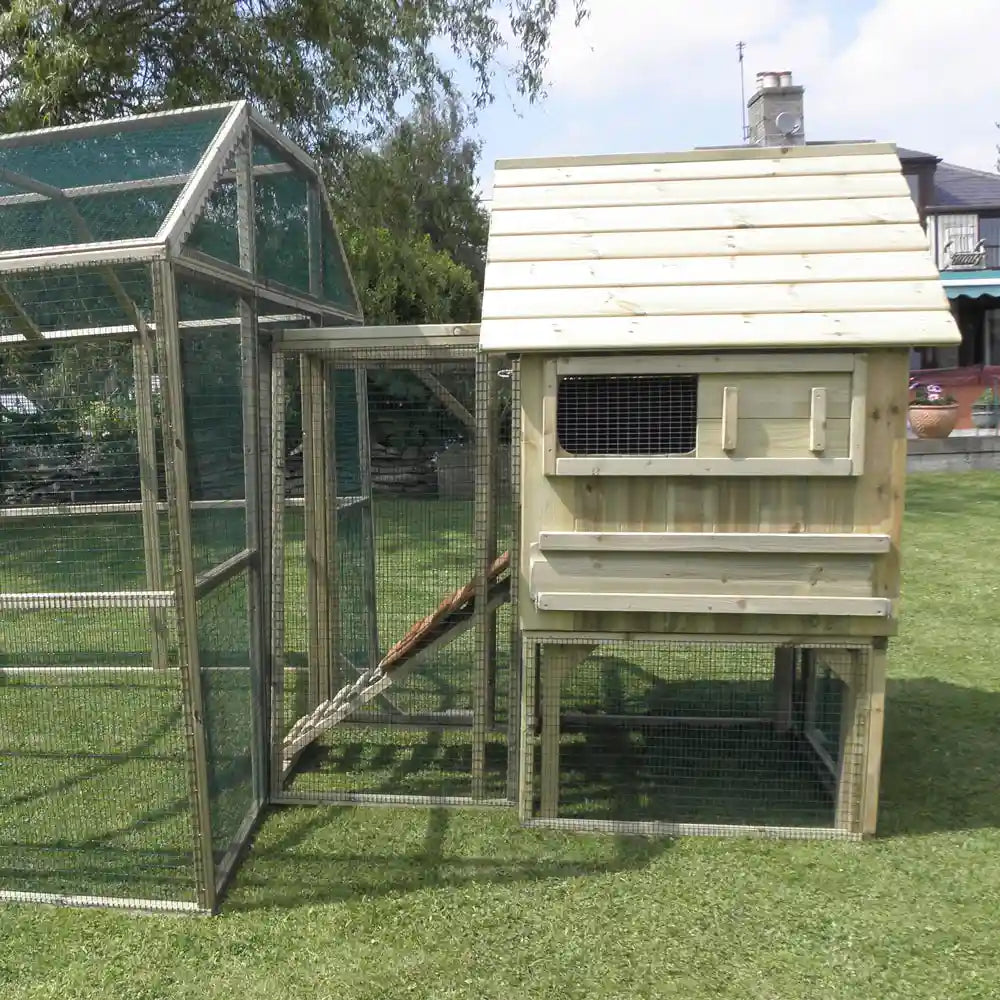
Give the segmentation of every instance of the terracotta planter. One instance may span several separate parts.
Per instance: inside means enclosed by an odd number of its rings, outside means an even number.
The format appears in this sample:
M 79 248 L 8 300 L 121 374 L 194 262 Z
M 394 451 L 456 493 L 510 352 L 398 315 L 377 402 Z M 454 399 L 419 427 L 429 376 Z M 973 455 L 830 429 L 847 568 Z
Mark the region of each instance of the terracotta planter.
M 958 416 L 958 404 L 944 406 L 909 406 L 908 411 L 910 425 L 918 438 L 946 438 L 954 430 Z

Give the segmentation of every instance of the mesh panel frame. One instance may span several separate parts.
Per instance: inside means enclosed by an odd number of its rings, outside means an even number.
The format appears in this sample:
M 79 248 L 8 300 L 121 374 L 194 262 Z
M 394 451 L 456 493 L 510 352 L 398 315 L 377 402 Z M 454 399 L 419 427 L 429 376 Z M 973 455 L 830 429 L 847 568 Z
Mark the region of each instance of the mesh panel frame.
M 510 525 L 509 512 L 499 521 L 490 514 L 497 498 L 476 502 L 489 482 L 495 487 L 507 452 L 476 442 L 479 431 L 496 436 L 496 419 L 488 420 L 481 389 L 496 380 L 496 365 L 470 349 L 381 349 L 323 353 L 329 382 L 342 387 L 329 410 L 337 428 L 330 446 L 337 468 L 340 669 L 360 672 L 366 640 L 373 635 L 379 644 L 368 662 L 375 665 L 411 627 L 435 609 L 445 596 L 482 575 L 481 567 L 498 545 L 498 524 Z M 506 700 L 509 687 L 506 659 L 496 648 L 491 610 L 484 642 L 481 616 L 461 637 L 432 653 L 378 697 L 324 734 L 299 758 L 296 768 L 278 795 L 282 801 L 340 801 L 456 804 L 507 802 Z M 311 693 L 299 670 L 292 670 L 294 634 L 288 630 L 295 613 L 290 592 L 302 570 L 291 570 L 289 561 L 284 574 L 286 611 L 282 709 L 275 724 L 279 740 L 309 708 Z M 369 398 L 361 418 L 371 429 L 366 435 L 349 416 L 358 395 L 342 388 L 360 384 Z M 294 558 L 287 527 L 300 519 L 285 500 L 286 560 Z M 356 470 L 360 467 L 361 490 L 355 493 Z M 362 596 L 375 605 L 365 614 Z M 509 494 L 509 475 L 500 491 Z
M 133 300 L 143 322 L 148 322 L 149 274 L 132 267 L 132 279 L 107 292 L 116 305 L 104 315 L 108 336 L 48 344 L 8 343 L 0 348 L 0 373 L 29 403 L 7 408 L 3 430 L 4 469 L 0 479 L 0 605 L 0 686 L 0 899 L 148 909 L 199 911 L 198 880 L 192 825 L 191 751 L 185 718 L 165 500 L 159 375 L 151 345 L 117 332 L 123 324 L 135 328 L 117 299 L 140 287 L 147 299 Z
M 872 646 L 851 640 L 794 644 L 757 640 L 526 633 L 523 638 L 523 692 L 518 805 L 521 820 L 529 825 L 610 832 L 663 835 L 750 835 L 805 839 L 860 839 L 868 750 L 869 706 L 866 696 L 872 677 Z M 827 672 L 839 679 L 840 697 L 821 693 L 815 679 Z M 837 734 L 824 745 L 821 730 Z

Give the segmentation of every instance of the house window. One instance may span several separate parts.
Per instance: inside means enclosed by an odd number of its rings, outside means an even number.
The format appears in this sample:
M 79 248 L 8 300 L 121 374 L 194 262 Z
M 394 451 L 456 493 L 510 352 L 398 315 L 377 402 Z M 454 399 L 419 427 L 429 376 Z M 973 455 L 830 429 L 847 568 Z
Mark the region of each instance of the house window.
M 979 221 L 979 236 L 985 245 L 985 268 L 990 269 L 1000 269 L 1000 217 L 981 217 Z
M 975 252 L 978 239 L 977 216 L 973 214 L 939 215 L 937 223 L 938 237 L 937 241 L 939 269 L 946 269 L 958 266 L 969 266 L 965 259 Z
M 568 376 L 559 380 L 557 403 L 557 438 L 562 451 L 569 455 L 616 455 L 627 456 L 682 455 L 693 452 L 696 448 L 698 379 L 696 375 L 621 375 Z

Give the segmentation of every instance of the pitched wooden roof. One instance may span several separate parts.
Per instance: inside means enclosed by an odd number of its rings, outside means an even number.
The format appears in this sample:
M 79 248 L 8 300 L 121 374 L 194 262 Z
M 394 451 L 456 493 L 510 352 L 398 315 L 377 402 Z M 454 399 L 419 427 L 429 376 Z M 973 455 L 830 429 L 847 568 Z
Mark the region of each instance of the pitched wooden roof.
M 959 337 L 893 144 L 861 143 L 795 147 L 738 147 L 681 153 L 499 161 L 496 165 L 480 345 L 496 351 L 630 349 L 926 345 L 958 342 Z

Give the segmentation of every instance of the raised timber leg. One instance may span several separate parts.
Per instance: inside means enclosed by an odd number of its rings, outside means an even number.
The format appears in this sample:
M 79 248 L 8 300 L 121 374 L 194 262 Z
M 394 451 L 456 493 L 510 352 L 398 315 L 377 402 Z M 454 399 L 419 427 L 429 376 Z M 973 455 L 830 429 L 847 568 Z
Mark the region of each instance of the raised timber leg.
M 835 825 L 838 829 L 851 833 L 859 833 L 860 801 L 864 777 L 864 758 L 866 731 L 866 698 L 864 689 L 867 673 L 865 666 L 868 655 L 867 650 L 853 649 L 848 652 L 851 659 L 851 668 L 847 677 L 842 678 L 845 683 L 840 722 L 840 749 L 838 765 L 837 802 Z
M 519 732 L 517 762 L 517 786 L 516 797 L 519 819 L 523 824 L 532 818 L 534 791 L 535 736 L 538 731 L 536 724 L 536 703 L 538 696 L 537 674 L 538 646 L 534 641 L 522 637 L 521 663 L 522 677 L 519 693 Z
M 541 769 L 539 819 L 554 819 L 558 817 L 560 756 L 560 707 L 562 682 L 591 652 L 592 646 L 550 644 L 543 647 L 541 662 Z
M 337 585 L 334 557 L 336 542 L 336 486 L 332 437 L 333 403 L 331 398 L 332 388 L 327 365 L 320 358 L 303 355 L 301 364 L 304 473 L 305 485 L 305 540 L 307 575 L 307 605 L 309 676 L 308 708 L 313 708 L 338 690 L 342 682 L 336 667 Z
M 774 705 L 774 724 L 777 732 L 785 732 L 791 727 L 793 711 L 795 652 L 792 646 L 781 646 L 774 651 L 773 683 Z
M 877 825 L 884 725 L 887 656 L 886 640 L 880 639 L 873 642 L 866 679 L 867 683 L 867 721 L 865 765 L 861 812 L 861 832 L 863 836 L 874 836 Z

